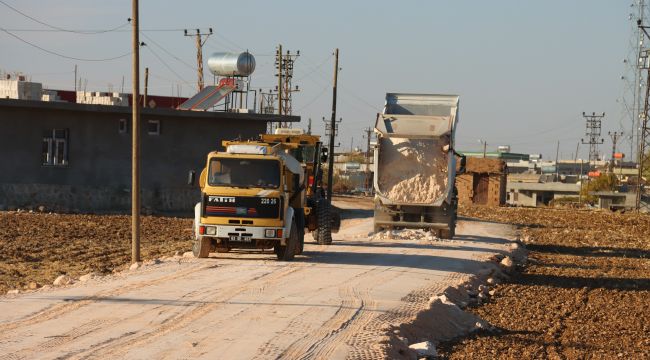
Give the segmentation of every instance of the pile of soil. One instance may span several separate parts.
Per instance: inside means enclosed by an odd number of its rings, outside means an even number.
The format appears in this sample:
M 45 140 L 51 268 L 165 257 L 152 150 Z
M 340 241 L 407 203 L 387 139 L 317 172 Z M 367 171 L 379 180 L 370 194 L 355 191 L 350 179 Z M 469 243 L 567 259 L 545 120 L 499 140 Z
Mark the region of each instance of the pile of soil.
M 128 266 L 131 258 L 131 216 L 107 215 L 71 215 L 16 212 L 0 212 L 0 295 L 12 289 L 25 289 L 32 282 L 39 285 L 51 284 L 57 276 L 64 274 L 74 277 L 93 272 L 108 273 L 117 268 Z M 177 251 L 187 251 L 191 249 L 191 237 L 192 219 L 144 216 L 141 225 L 141 255 L 143 260 L 173 255 Z
M 633 359 L 650 358 L 650 238 L 650 216 L 646 215 L 557 209 L 493 208 L 472 207 L 460 209 L 461 215 L 494 221 L 515 224 L 520 227 L 522 241 L 530 252 L 528 261 L 509 282 L 497 286 L 495 295 L 484 305 L 467 309 L 493 325 L 496 329 L 479 332 L 468 338 L 440 345 L 438 349 L 443 358 L 453 359 L 500 358 L 616 358 Z

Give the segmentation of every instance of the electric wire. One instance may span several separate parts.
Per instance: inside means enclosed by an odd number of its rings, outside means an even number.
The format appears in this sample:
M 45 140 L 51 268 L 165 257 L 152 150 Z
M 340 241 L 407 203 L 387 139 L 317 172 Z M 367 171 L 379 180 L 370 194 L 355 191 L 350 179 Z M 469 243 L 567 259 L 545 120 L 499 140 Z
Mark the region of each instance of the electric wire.
M 118 26 L 111 29 L 92 31 L 83 31 L 67 29 L 55 26 L 42 21 L 31 16 L 15 8 L 4 1 L 0 0 L 0 3 L 4 5 L 8 8 L 21 15 L 33 21 L 50 28 L 57 31 L 64 32 L 74 33 L 88 35 L 98 34 L 110 32 L 118 30 L 128 25 L 129 25 L 130 21 Z
M 146 48 L 171 72 L 182 82 L 184 82 L 185 81 L 182 76 L 181 76 L 170 66 L 151 48 L 148 46 L 143 46 Z
M 306 108 L 312 104 L 322 96 L 329 88 L 329 86 L 326 86 L 321 89 L 321 90 L 317 95 L 305 104 L 300 107 L 301 108 L 296 109 L 296 112 L 299 112 Z
M 0 28 L 0 30 L 20 41 L 42 51 L 62 58 L 79 61 L 90 62 L 97 62 L 110 61 L 120 59 L 128 56 L 132 54 L 132 52 L 128 52 L 124 54 L 113 57 L 105 58 L 94 59 L 88 58 L 82 58 L 65 55 L 51 50 L 49 50 L 40 46 L 30 42 L 10 32 L 3 28 Z
M 190 69 L 194 71 L 198 70 L 197 69 L 196 67 L 191 65 L 178 57 L 166 49 L 157 42 L 152 38 L 144 33 L 141 32 L 141 36 L 142 35 L 149 41 L 155 45 L 168 55 L 181 63 Z

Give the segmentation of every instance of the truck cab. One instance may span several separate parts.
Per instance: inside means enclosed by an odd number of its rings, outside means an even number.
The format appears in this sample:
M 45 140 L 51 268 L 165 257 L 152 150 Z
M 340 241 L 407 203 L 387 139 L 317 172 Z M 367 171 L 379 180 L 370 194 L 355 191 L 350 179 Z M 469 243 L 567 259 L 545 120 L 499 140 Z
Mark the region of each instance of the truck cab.
M 295 255 L 302 252 L 304 241 L 304 171 L 300 163 L 289 152 L 293 146 L 279 144 L 275 145 L 258 141 L 223 141 L 225 151 L 219 152 L 215 151 L 208 154 L 205 166 L 200 176 L 201 200 L 195 207 L 194 234 L 193 252 L 196 257 L 205 258 L 214 250 L 218 252 L 227 252 L 233 249 L 273 249 L 279 260 L 292 260 Z

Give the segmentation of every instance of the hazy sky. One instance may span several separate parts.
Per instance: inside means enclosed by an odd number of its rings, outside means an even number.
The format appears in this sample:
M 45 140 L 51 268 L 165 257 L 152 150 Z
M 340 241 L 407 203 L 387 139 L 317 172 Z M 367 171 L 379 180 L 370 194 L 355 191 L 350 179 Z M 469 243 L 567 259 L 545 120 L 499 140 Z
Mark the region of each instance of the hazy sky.
M 253 89 L 274 87 L 273 56 L 277 44 L 303 55 L 296 61 L 294 81 L 303 91 L 294 94 L 294 114 L 302 116 L 301 128 L 312 118 L 315 132 L 323 133 L 322 116 L 330 117 L 333 49 L 340 48 L 339 102 L 338 116 L 342 118 L 340 144 L 347 150 L 353 137 L 355 146 L 365 144 L 362 129 L 373 125 L 387 92 L 455 93 L 461 96 L 460 117 L 457 135 L 458 149 L 480 150 L 479 139 L 487 140 L 489 150 L 508 143 L 514 152 L 543 153 L 544 158 L 554 158 L 558 139 L 562 156 L 568 158 L 575 152 L 577 142 L 585 136 L 582 112 L 606 113 L 603 129 L 604 144 L 601 148 L 607 155 L 611 148 L 607 130 L 630 130 L 629 120 L 625 119 L 619 99 L 623 93 L 624 60 L 628 51 L 631 30 L 628 14 L 632 11 L 629 0 L 459 1 L 194 1 L 140 0 L 142 40 L 149 45 L 141 50 L 141 66 L 150 68 L 150 93 L 170 96 L 181 83 L 183 96 L 194 94 L 196 53 L 193 39 L 184 37 L 181 29 L 212 28 L 216 34 L 209 38 L 204 49 L 205 61 L 211 52 L 248 50 L 256 56 L 258 66 L 252 78 Z M 111 61 L 92 62 L 64 59 L 33 48 L 0 30 L 0 70 L 25 73 L 50 88 L 74 89 L 74 64 L 79 66 L 79 76 L 87 80 L 88 90 L 107 91 L 110 85 L 118 92 L 125 76 L 126 90 L 130 91 L 130 56 Z M 82 34 L 59 31 L 22 31 L 48 28 L 0 4 L 0 28 L 46 49 L 71 57 L 98 59 L 115 57 L 130 52 L 130 26 L 99 34 Z M 59 28 L 89 30 L 112 29 L 124 24 L 131 15 L 131 0 L 76 1 L 1 0 L 34 18 Z M 580 145 L 580 157 L 587 158 L 587 147 Z M 629 154 L 630 144 L 622 143 L 622 151 Z M 206 75 L 206 82 L 211 83 L 212 77 Z

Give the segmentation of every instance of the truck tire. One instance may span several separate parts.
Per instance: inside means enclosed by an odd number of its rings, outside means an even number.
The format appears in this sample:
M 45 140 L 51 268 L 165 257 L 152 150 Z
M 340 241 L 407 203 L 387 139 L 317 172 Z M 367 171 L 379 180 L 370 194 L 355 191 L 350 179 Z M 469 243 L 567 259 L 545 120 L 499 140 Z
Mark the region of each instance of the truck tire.
M 207 258 L 209 255 L 211 248 L 211 240 L 206 238 L 199 238 L 195 240 L 194 239 L 193 247 L 192 249 L 194 257 L 199 258 Z
M 455 235 L 455 226 L 453 226 L 449 228 L 451 229 L 444 229 L 438 230 L 438 237 L 441 239 L 453 239 L 453 238 Z
M 328 245 L 332 244 L 331 227 L 331 209 L 329 203 L 324 199 L 319 202 L 317 207 L 318 223 L 318 229 L 317 236 L 316 240 L 319 245 Z
M 275 245 L 274 250 L 279 261 L 289 261 L 293 260 L 295 255 L 298 250 L 299 245 L 299 236 L 297 226 L 295 220 L 291 226 L 290 233 L 285 246 L 279 244 Z
M 300 255 L 303 253 L 304 249 L 304 245 L 305 239 L 304 240 L 305 233 L 304 229 L 300 230 L 299 231 L 299 241 L 296 253 L 296 255 Z

